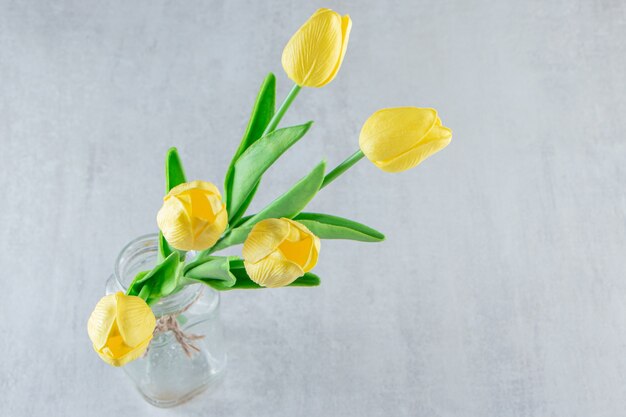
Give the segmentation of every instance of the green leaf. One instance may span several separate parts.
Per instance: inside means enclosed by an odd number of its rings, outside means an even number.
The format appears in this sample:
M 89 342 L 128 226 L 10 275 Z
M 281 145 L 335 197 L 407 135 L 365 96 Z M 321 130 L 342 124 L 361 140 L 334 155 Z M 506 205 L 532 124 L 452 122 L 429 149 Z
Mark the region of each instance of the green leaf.
M 157 261 L 161 262 L 168 257 L 171 253 L 175 252 L 179 252 L 179 258 L 182 262 L 186 257 L 186 251 L 179 250 L 171 247 L 165 238 L 159 230 L 159 249 Z
M 240 207 L 239 210 L 231 215 L 231 212 L 228 212 L 230 217 L 229 223 L 235 227 L 237 227 L 242 224 L 243 224 L 242 217 L 251 203 L 260 185 L 260 181 L 255 184 L 253 188 L 249 193 Z M 244 217 L 249 217 L 248 215 Z
M 232 286 L 235 284 L 236 278 L 230 271 L 230 261 L 235 257 L 208 257 L 196 262 L 194 262 L 185 267 L 184 277 L 190 279 L 204 283 L 218 290 L 222 290 Z
M 186 179 L 181 161 L 176 148 L 172 147 L 167 152 L 165 164 L 166 188 L 166 193 L 176 186 L 186 182 Z M 171 253 L 178 250 L 171 247 L 160 231 L 159 234 L 159 251 L 158 260 L 161 261 L 165 260 Z M 178 251 L 182 260 L 185 256 L 185 251 Z
M 141 290 L 138 295 L 141 298 L 145 300 L 143 301 L 148 301 L 150 298 L 150 294 L 152 289 L 152 285 L 149 284 L 151 283 L 147 283 L 147 284 L 142 286 Z M 150 271 L 143 271 L 147 273 Z
M 315 213 L 301 213 L 293 219 L 308 227 L 316 236 L 322 239 L 344 239 L 368 242 L 378 242 L 384 240 L 385 236 L 381 232 L 357 222 L 347 219 L 331 215 Z
M 236 161 L 241 154 L 253 143 L 257 141 L 262 135 L 274 114 L 275 106 L 275 101 L 276 79 L 274 73 L 269 73 L 266 77 L 259 91 L 246 131 L 232 161 Z
M 303 276 L 296 279 L 295 281 L 288 285 L 289 286 L 302 287 L 306 287 L 319 286 L 321 283 L 320 277 L 315 274 L 310 272 L 306 272 Z
M 251 226 L 262 220 L 270 218 L 282 218 L 280 217 L 292 218 L 301 212 L 316 194 L 320 187 L 324 178 L 325 166 L 325 162 L 322 161 L 307 175 L 300 180 L 288 191 L 279 197 L 258 213 L 253 216 L 243 223 L 241 227 Z
M 244 214 L 245 209 L 250 201 L 249 197 L 264 173 L 285 151 L 303 137 L 313 122 L 309 122 L 305 124 L 276 130 L 261 138 L 250 146 L 238 159 L 235 163 L 232 180 L 232 198 L 228 203 L 229 220 L 231 224 Z
M 231 272 L 236 276 L 236 283 L 230 287 L 221 290 L 248 289 L 261 289 L 266 287 L 260 286 L 250 279 L 245 270 L 242 260 L 239 259 L 231 261 Z M 298 278 L 288 286 L 302 286 L 306 287 L 317 286 L 320 284 L 320 280 L 318 276 L 312 273 L 305 273 L 303 276 Z
M 134 295 L 139 295 L 140 297 L 145 299 L 147 299 L 142 296 L 141 296 L 141 292 L 140 290 L 138 294 L 137 293 L 136 289 L 140 287 L 142 291 L 144 288 L 151 288 L 148 286 L 140 286 L 138 283 L 143 282 L 144 278 L 147 274 L 151 272 L 150 270 L 145 270 L 147 271 L 142 271 L 138 273 L 137 274 L 133 280 L 127 291 L 127 295 Z M 148 294 L 149 296 L 149 291 Z
M 274 74 L 269 73 L 263 83 L 257 96 L 247 128 L 238 148 L 235 153 L 227 170 L 224 183 L 225 197 L 227 205 L 232 196 L 232 185 L 234 165 L 240 155 L 244 153 L 246 149 L 260 138 L 271 119 L 274 113 L 275 107 L 275 92 L 276 80 Z
M 158 240 L 159 238 L 158 257 L 158 262 L 161 262 L 167 258 L 173 251 L 173 250 L 169 245 L 167 241 L 161 232 L 159 230 Z
M 166 193 L 176 186 L 186 182 L 186 179 L 181 161 L 176 148 L 172 146 L 168 151 L 166 158 L 166 162 L 165 166 L 166 170 Z
M 249 219 L 253 217 L 255 215 L 248 215 L 241 217 L 239 220 L 239 224 L 243 224 L 246 223 Z
M 157 299 L 169 295 L 176 288 L 177 284 L 178 269 L 180 264 L 178 251 L 174 251 L 162 262 L 158 264 L 150 271 L 140 272 L 135 278 L 127 291 L 127 295 L 138 295 L 142 294 L 142 298 L 148 303 Z M 144 286 L 149 286 L 149 290 L 144 290 Z

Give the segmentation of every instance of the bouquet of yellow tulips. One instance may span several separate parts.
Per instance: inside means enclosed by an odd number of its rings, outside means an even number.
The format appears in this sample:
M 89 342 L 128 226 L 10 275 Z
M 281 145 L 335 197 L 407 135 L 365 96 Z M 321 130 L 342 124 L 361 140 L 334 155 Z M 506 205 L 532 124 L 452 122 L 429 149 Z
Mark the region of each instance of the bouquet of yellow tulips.
M 166 194 L 156 221 L 160 230 L 158 264 L 151 270 L 139 272 L 126 291 L 106 296 L 98 302 L 88 322 L 88 332 L 94 348 L 103 360 L 114 366 L 121 366 L 141 356 L 151 341 L 156 321 L 149 305 L 180 290 L 187 285 L 201 283 L 220 291 L 291 286 L 317 286 L 321 281 L 311 271 L 317 263 L 322 239 L 347 239 L 375 243 L 384 239 L 384 234 L 357 222 L 328 214 L 302 212 L 319 190 L 325 187 L 364 157 L 385 172 L 399 172 L 412 168 L 450 143 L 452 131 L 443 125 L 436 111 L 431 108 L 404 107 L 379 110 L 366 120 L 360 133 L 358 150 L 327 174 L 324 160 L 287 191 L 257 213 L 247 215 L 247 210 L 259 187 L 263 174 L 285 152 L 305 135 L 312 123 L 278 128 L 280 121 L 302 87 L 320 88 L 331 82 L 338 73 L 346 52 L 352 23 L 350 18 L 328 9 L 320 9 L 292 36 L 283 51 L 282 66 L 295 85 L 279 107 L 275 109 L 275 76 L 270 73 L 261 86 L 246 131 L 225 175 L 223 194 L 214 183 L 198 180 L 188 181 L 176 148 L 170 149 L 166 157 Z M 241 256 L 216 256 L 218 251 L 243 242 Z

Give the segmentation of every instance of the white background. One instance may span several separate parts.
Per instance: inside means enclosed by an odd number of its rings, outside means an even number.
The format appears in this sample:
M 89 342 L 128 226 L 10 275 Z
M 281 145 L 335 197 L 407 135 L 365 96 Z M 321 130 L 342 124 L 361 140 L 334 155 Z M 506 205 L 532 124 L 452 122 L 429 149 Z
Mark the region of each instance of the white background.
M 626 150 L 626 4 L 619 0 L 506 1 L 458 0 L 320 2 L 254 1 L 0 1 L 0 282 L 0 416 L 33 416 L 493 416 L 623 416 L 626 411 Z M 266 175 L 253 208 L 261 208 L 325 157 L 332 167 L 357 148 L 358 133 L 364 120 L 377 108 L 409 105 L 435 107 L 454 132 L 453 144 L 414 170 L 396 175 L 383 173 L 365 160 L 317 196 L 310 210 L 346 216 L 380 229 L 388 236 L 381 245 L 325 240 L 316 272 L 324 279 L 321 288 L 228 293 L 221 300 L 231 359 L 226 381 L 217 391 L 170 411 L 155 410 L 141 399 L 121 370 L 105 366 L 91 349 L 85 324 L 121 247 L 136 236 L 156 231 L 155 215 L 163 193 L 163 157 L 169 146 L 178 146 L 189 177 L 220 183 L 244 129 L 257 89 L 268 71 L 276 72 L 281 100 L 291 86 L 280 65 L 281 49 L 300 24 L 321 5 L 352 15 L 354 26 L 345 62 L 336 80 L 321 90 L 303 90 L 282 125 L 316 120 L 311 132 Z

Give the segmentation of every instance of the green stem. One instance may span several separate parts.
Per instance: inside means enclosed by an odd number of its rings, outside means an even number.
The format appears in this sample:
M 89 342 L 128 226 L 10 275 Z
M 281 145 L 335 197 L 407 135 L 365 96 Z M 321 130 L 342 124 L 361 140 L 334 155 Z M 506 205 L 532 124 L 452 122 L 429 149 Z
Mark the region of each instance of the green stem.
M 229 233 L 231 229 L 228 227 L 222 236 L 213 246 L 209 248 L 199 252 L 193 260 L 195 261 L 198 260 L 202 259 L 210 255 L 216 250 L 215 248 Z
M 290 106 L 300 91 L 302 87 L 296 84 L 295 84 L 279 108 L 274 114 L 267 126 L 261 137 L 265 136 L 270 133 L 274 131 L 287 110 Z
M 360 149 L 357 151 L 341 163 L 324 177 L 324 179 L 320 188 L 321 189 L 325 187 L 350 168 L 363 158 L 364 156 L 363 152 Z
M 195 258 L 196 260 L 201 259 L 212 254 L 213 252 L 229 247 L 227 246 L 222 247 L 222 242 L 229 236 L 232 229 L 228 228 L 219 240 L 211 247 L 203 251 Z

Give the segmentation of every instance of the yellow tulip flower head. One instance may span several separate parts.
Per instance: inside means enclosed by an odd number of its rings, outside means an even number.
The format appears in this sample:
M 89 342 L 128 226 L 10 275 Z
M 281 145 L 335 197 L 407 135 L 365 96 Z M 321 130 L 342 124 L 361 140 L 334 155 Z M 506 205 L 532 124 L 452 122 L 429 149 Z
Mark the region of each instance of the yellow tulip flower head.
M 169 193 L 164 197 L 164 202 L 157 216 L 157 222 L 160 229 L 169 244 L 178 250 L 203 250 L 213 246 L 227 227 L 228 223 L 228 215 L 219 190 L 213 183 L 201 181 L 193 181 L 181 184 L 171 189 Z
M 434 108 L 399 107 L 379 110 L 369 117 L 361 129 L 359 140 L 360 148 L 367 158 L 383 171 L 390 172 L 401 172 L 414 167 L 430 156 L 446 147 L 450 143 L 452 136 L 452 131 L 443 125 Z
M 104 297 L 98 302 L 88 321 L 88 334 L 98 355 L 107 363 L 114 366 L 122 366 L 140 357 L 146 350 L 152 338 L 156 322 L 155 316 L 150 308 L 142 298 L 135 296 L 128 296 L 119 292 Z
M 332 81 L 338 72 L 346 52 L 352 22 L 348 15 L 342 16 L 332 10 L 323 8 L 316 11 L 299 29 L 292 37 L 285 47 L 282 56 L 282 65 L 289 78 L 300 86 L 313 87 L 321 87 Z
M 261 286 L 274 288 L 288 285 L 312 269 L 317 263 L 320 247 L 320 240 L 305 226 L 295 221 L 284 218 L 278 219 L 268 219 L 261 221 L 254 226 L 244 243 L 242 252 L 246 271 L 252 280 Z

